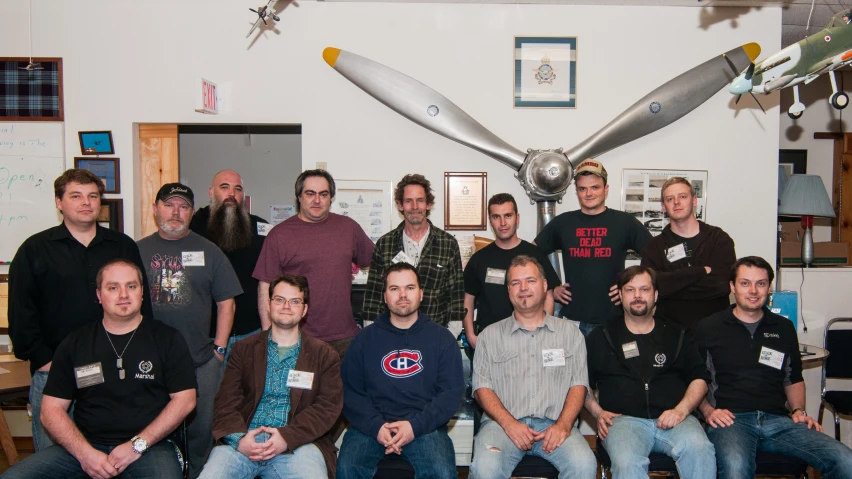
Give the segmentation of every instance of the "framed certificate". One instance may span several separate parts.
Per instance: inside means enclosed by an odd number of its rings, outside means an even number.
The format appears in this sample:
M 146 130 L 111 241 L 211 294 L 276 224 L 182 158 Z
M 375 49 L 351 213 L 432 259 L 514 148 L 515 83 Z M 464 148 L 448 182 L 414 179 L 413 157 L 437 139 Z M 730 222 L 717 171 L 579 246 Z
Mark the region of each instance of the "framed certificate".
M 486 230 L 487 218 L 486 207 L 487 173 L 483 172 L 478 173 L 466 172 L 444 172 L 444 191 L 445 197 L 444 230 Z

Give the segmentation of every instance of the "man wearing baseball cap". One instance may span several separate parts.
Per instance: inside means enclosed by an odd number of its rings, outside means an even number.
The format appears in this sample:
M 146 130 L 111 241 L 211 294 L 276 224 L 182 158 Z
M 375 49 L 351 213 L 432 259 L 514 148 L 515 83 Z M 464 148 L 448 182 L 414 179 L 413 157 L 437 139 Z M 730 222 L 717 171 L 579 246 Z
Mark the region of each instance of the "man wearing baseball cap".
M 607 171 L 597 159 L 588 159 L 577 165 L 574 181 L 580 209 L 560 214 L 544 227 L 533 242 L 548 254 L 561 249 L 562 254 L 565 282 L 554 289 L 554 297 L 562 306 L 560 315 L 577 323 L 585 336 L 615 313 L 612 302 L 617 301 L 616 279 L 618 274 L 624 269 L 627 251 L 639 252 L 651 238 L 650 234 L 636 218 L 624 212 L 607 208 L 605 204 L 608 194 Z
M 157 232 L 139 241 L 138 245 L 149 283 L 155 318 L 179 330 L 188 344 L 194 362 L 198 391 L 196 411 L 187 418 L 188 452 L 191 478 L 197 477 L 213 444 L 212 435 L 213 403 L 222 377 L 224 354 L 233 321 L 235 309 L 234 297 L 244 292 L 231 264 L 219 247 L 188 228 L 194 209 L 194 195 L 190 187 L 177 183 L 169 183 L 161 186 L 152 209 L 158 225 Z M 215 339 L 212 343 L 209 336 L 211 317 L 210 312 L 215 300 L 217 311 L 217 325 Z

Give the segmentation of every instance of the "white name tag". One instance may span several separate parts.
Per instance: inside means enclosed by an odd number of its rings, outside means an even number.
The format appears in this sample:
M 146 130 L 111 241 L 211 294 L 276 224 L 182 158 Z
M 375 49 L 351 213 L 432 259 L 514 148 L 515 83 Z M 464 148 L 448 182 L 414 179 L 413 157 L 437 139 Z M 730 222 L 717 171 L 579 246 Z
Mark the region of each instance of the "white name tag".
M 506 270 L 493 268 L 487 268 L 485 282 L 493 284 L 504 285 L 505 283 Z
M 393 265 L 401 262 L 410 264 L 410 265 L 414 266 L 414 262 L 404 251 L 400 251 L 392 260 Z
M 759 363 L 779 370 L 782 368 L 785 355 L 784 353 L 768 348 L 764 346 L 761 350 L 759 359 Z
M 182 252 L 182 264 L 184 267 L 193 266 L 205 266 L 205 259 L 203 251 L 195 251 L 191 252 Z
M 686 257 L 686 253 L 685 248 L 683 243 L 678 245 L 667 249 L 666 252 L 666 256 L 669 262 L 673 262 L 677 261 Z
M 263 236 L 267 236 L 269 232 L 273 227 L 273 225 L 266 223 L 258 223 L 257 226 L 257 231 L 258 235 Z
M 314 373 L 310 372 L 305 372 L 291 369 L 289 372 L 286 385 L 287 387 L 304 389 L 308 390 L 312 389 L 312 385 Z
M 543 364 L 544 367 L 558 366 L 562 366 L 566 365 L 564 349 L 552 349 L 542 350 Z
M 90 386 L 103 383 L 104 381 L 104 377 L 102 371 L 101 362 L 90 364 L 75 368 L 74 367 L 75 379 L 78 389 L 81 389 Z
M 634 341 L 632 342 L 626 343 L 622 345 L 623 352 L 626 359 L 628 359 L 639 356 L 638 344 Z

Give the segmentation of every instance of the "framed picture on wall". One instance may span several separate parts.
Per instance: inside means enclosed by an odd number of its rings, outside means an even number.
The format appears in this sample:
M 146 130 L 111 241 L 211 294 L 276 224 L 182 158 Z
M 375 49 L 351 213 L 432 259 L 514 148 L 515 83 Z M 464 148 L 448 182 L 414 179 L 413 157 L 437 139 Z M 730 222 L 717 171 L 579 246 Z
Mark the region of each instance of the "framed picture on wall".
M 670 177 L 684 177 L 692 184 L 697 200 L 697 205 L 694 212 L 697 219 L 707 222 L 707 190 L 708 172 L 704 170 L 673 170 L 651 169 L 623 169 L 621 202 L 622 210 L 636 217 L 648 230 L 654 236 L 658 236 L 669 221 L 667 216 L 662 206 L 662 186 Z
M 782 166 L 787 174 L 788 179 L 793 174 L 806 174 L 807 168 L 807 149 L 779 149 L 779 165 Z
M 444 172 L 444 230 L 486 230 L 487 218 L 486 208 L 487 178 L 487 172 Z
M 111 131 L 80 131 L 78 133 L 82 155 L 115 154 L 114 147 Z
M 0 57 L 0 95 L 3 99 L 0 103 L 0 121 L 64 121 L 62 58 Z
M 101 208 L 97 218 L 97 221 L 100 226 L 123 233 L 123 199 L 109 199 L 101 198 Z
M 577 37 L 514 37 L 514 96 L 513 105 L 517 108 L 576 108 L 576 83 Z
M 115 194 L 120 194 L 120 163 L 118 158 L 99 158 L 95 159 L 75 157 L 74 162 L 74 168 L 89 170 L 101 179 L 105 187 L 104 193 Z

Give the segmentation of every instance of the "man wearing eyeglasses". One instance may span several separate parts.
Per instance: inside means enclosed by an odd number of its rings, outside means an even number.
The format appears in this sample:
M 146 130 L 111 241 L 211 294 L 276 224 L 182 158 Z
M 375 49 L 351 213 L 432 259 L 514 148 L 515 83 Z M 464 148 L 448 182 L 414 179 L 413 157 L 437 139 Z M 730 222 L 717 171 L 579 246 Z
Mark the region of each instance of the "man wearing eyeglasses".
M 213 435 L 224 444 L 214 448 L 202 473 L 201 478 L 274 477 L 324 478 L 334 477 L 336 456 L 334 442 L 328 433 L 342 410 L 342 385 L 339 356 L 330 346 L 300 331 L 299 324 L 308 312 L 310 299 L 307 280 L 300 276 L 283 275 L 271 281 L 268 304 L 271 329 L 239 341 L 234 345 L 219 392 L 216 396 Z
M 314 306 L 305 320 L 303 330 L 311 336 L 326 342 L 342 357 L 358 329 L 355 322 L 349 299 L 351 294 L 352 264 L 362 267 L 370 266 L 374 245 L 357 223 L 348 217 L 331 213 L 330 209 L 336 190 L 334 179 L 326 170 L 315 169 L 302 172 L 295 183 L 295 194 L 299 213 L 274 227 L 268 234 L 253 274 L 260 283 L 258 289 L 258 307 L 262 319 L 268 312 L 268 295 L 270 282 L 282 274 L 300 275 L 306 278 L 314 296 Z

